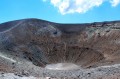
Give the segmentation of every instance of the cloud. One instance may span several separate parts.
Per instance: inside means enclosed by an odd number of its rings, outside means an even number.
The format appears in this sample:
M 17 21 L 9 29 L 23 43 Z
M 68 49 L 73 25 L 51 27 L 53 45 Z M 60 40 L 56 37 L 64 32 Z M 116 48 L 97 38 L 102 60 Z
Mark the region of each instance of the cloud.
M 110 2 L 113 7 L 117 6 L 120 2 L 120 0 L 43 0 L 46 1 L 50 1 L 51 4 L 58 9 L 59 12 L 64 15 L 64 14 L 75 13 L 84 13 L 91 9 L 95 7 L 99 7 L 100 6 L 106 1 Z
M 119 3 L 120 5 L 120 0 L 111 0 L 110 3 L 111 3 L 113 7 L 116 7 Z

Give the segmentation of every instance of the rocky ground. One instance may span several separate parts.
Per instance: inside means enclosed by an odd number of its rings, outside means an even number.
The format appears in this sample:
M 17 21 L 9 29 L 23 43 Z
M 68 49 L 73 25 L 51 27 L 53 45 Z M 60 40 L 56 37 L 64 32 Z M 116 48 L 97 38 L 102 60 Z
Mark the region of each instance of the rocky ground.
M 120 34 L 120 21 L 106 22 L 97 23 L 75 24 L 64 24 L 54 23 L 42 20 L 36 19 L 21 19 L 23 20 L 18 20 L 4 23 L 0 24 L 0 70 L 1 74 L 0 75 L 0 79 L 120 79 Z

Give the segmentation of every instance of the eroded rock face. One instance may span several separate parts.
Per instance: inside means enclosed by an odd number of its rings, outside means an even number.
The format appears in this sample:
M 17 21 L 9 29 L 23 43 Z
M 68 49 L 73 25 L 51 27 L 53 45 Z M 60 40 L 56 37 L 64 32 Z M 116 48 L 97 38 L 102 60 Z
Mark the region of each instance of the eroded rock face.
M 61 24 L 49 22 L 37 19 L 25 19 L 21 20 L 13 21 L 1 24 L 0 25 L 0 71 L 10 72 L 14 72 L 17 70 L 15 70 L 17 66 L 15 65 L 21 65 L 20 63 L 32 62 L 35 65 L 43 68 L 47 65 L 61 63 L 72 63 L 81 68 L 95 68 L 101 66 L 119 63 L 120 55 L 120 40 L 119 42 L 120 36 L 120 23 L 119 21 L 98 23 L 84 24 Z

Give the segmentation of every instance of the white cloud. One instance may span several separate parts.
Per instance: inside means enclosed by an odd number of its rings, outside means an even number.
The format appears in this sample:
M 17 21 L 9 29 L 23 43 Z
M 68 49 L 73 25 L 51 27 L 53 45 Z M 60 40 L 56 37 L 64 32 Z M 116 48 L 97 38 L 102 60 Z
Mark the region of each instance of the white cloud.
M 110 2 L 114 8 L 115 7 L 120 3 L 120 0 L 111 0 Z
M 113 7 L 117 6 L 120 2 L 120 0 L 49 0 L 52 5 L 54 5 L 54 7 L 56 7 L 60 13 L 64 15 L 64 14 L 73 13 L 84 13 L 91 9 L 95 7 L 99 7 L 101 5 L 106 1 L 110 2 Z M 47 0 L 43 0 L 45 1 Z

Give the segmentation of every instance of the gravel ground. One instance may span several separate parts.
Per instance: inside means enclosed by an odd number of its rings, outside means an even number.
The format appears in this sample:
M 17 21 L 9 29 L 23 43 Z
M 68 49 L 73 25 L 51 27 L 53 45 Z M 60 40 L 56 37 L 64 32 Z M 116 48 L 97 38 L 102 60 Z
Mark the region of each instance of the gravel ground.
M 93 68 L 88 69 L 84 69 L 68 70 L 50 70 L 38 67 L 29 62 L 27 63 L 25 64 L 24 62 L 24 64 L 22 62 L 23 65 L 20 65 L 20 64 L 20 62 L 18 66 L 17 64 L 16 67 L 16 72 L 12 73 L 5 73 L 1 72 L 0 75 L 0 79 L 120 79 L 120 64 L 110 65 L 112 66 L 108 65 L 110 66 L 104 66 Z

